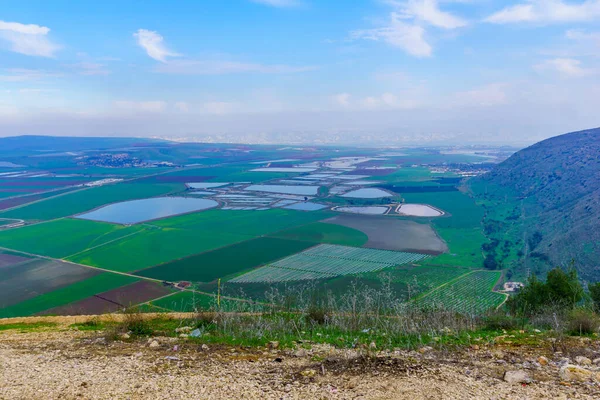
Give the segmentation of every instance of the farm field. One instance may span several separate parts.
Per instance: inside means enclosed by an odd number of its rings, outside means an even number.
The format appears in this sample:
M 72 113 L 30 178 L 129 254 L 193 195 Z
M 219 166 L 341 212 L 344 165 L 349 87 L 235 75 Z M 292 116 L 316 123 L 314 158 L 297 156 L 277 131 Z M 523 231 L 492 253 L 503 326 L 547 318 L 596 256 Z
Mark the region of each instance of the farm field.
M 169 281 L 176 281 L 211 282 L 218 278 L 223 278 L 236 273 L 274 261 L 278 259 L 303 250 L 312 245 L 311 243 L 268 237 L 262 237 L 246 241 L 170 262 L 136 272 L 137 275 Z
M 4 308 L 24 301 L 42 294 L 66 287 L 72 284 L 100 274 L 100 272 L 87 268 L 58 261 L 32 258 L 9 265 L 4 265 L 0 270 L 0 308 Z
M 313 222 L 324 217 L 320 212 L 306 212 L 277 209 L 273 209 L 257 213 L 242 211 L 212 210 L 165 219 L 145 224 L 142 232 L 68 258 L 74 262 L 124 272 L 136 271 L 178 259 L 269 234 L 291 227 Z
M 149 311 L 156 312 L 166 311 L 183 312 L 195 312 L 195 311 L 208 309 L 215 305 L 215 297 L 206 295 L 200 293 L 188 291 L 182 291 L 154 301 L 151 301 L 144 305 Z
M 401 299 L 442 296 L 447 286 L 460 290 L 464 279 L 474 279 L 471 284 L 478 284 L 476 294 L 466 299 L 469 304 L 485 297 L 490 305 L 499 295 L 480 282 L 483 278 L 498 275 L 498 271 L 469 272 L 483 268 L 482 244 L 489 243 L 482 226 L 483 210 L 463 189 L 463 173 L 481 169 L 481 157 L 444 153 L 431 148 L 373 149 L 345 147 L 262 146 L 190 143 L 150 142 L 137 146 L 107 139 L 107 146 L 120 146 L 101 154 L 83 143 L 66 138 L 50 149 L 14 152 L 0 150 L 0 162 L 19 164 L 25 175 L 16 177 L 14 168 L 3 168 L 0 173 L 0 277 L 5 288 L 0 316 L 116 311 L 139 302 L 145 310 L 188 310 L 213 304 L 217 279 L 221 278 L 231 301 L 265 300 L 265 292 L 312 285 L 317 292 L 329 291 L 341 297 L 357 282 L 373 290 L 384 290 L 384 275 L 391 279 L 391 286 Z M 96 187 L 72 186 L 50 192 L 41 192 L 62 185 L 93 181 Z M 188 290 L 177 292 L 167 282 L 191 282 Z M 181 211 L 176 202 L 199 204 Z M 23 192 L 31 195 L 9 198 L 3 196 Z M 353 192 L 372 198 L 352 198 Z M 404 204 L 406 216 L 397 212 Z
M 16 218 L 30 220 L 49 220 L 78 214 L 95 208 L 104 205 L 116 202 L 164 195 L 184 190 L 183 184 L 153 184 L 120 183 L 86 189 L 67 194 L 3 212 L 0 212 L 0 218 Z
M 274 282 L 310 280 L 377 271 L 394 266 L 420 261 L 427 256 L 419 254 L 351 247 L 345 246 L 323 244 L 271 263 L 265 266 L 230 280 L 231 283 Z
M 273 237 L 316 243 L 325 243 L 359 247 L 365 244 L 368 240 L 368 236 L 362 232 L 358 230 L 339 225 L 317 222 L 314 223 L 281 231 L 271 235 Z
M 4 308 L 0 308 L 0 318 L 31 315 L 37 314 L 52 308 L 63 306 L 67 304 L 87 298 L 95 294 L 101 293 L 118 287 L 130 284 L 138 280 L 138 279 L 131 277 L 109 273 L 104 273 L 95 276 L 59 289 L 48 292 L 28 299 L 22 302 Z
M 416 300 L 419 304 L 434 306 L 441 306 L 455 310 L 458 312 L 470 314 L 478 314 L 500 305 L 505 299 L 507 295 L 496 293 L 491 291 L 501 277 L 501 272 L 497 271 L 475 271 L 439 287 L 424 295 Z
M 144 281 L 137 281 L 137 282 L 104 292 L 96 294 L 90 297 L 64 305 L 48 309 L 41 313 L 44 315 L 91 315 L 115 312 L 134 305 L 170 294 L 172 290 L 156 282 Z
M 0 231 L 0 247 L 8 248 L 33 254 L 59 258 L 63 258 L 129 235 L 139 233 L 143 228 L 135 226 L 127 227 L 105 223 L 67 218 L 8 230 Z

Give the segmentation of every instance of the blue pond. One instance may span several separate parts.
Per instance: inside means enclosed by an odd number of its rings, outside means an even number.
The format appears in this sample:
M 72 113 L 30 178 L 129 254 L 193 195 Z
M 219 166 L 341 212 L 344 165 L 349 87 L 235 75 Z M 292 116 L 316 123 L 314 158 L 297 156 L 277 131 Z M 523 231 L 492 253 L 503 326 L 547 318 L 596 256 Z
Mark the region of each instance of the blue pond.
M 208 199 L 196 198 L 172 197 L 160 197 L 122 202 L 109 205 L 100 208 L 84 214 L 78 215 L 77 218 L 89 220 L 129 225 L 151 220 L 212 208 L 218 205 L 216 201 Z

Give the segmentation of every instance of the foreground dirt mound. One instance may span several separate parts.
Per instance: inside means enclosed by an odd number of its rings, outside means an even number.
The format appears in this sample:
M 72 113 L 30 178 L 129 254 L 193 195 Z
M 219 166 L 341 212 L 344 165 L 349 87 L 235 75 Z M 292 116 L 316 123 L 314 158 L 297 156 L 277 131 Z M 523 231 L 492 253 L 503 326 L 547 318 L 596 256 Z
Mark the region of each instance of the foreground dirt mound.
M 280 350 L 275 344 L 267 348 L 244 348 L 198 344 L 167 337 L 110 342 L 99 333 L 54 329 L 21 334 L 17 329 L 0 332 L 0 399 L 155 399 L 357 399 L 472 399 L 600 398 L 597 372 L 592 360 L 582 356 L 567 359 L 560 354 L 537 357 L 526 348 L 519 352 L 498 349 L 492 351 L 472 348 L 450 353 L 425 348 L 415 351 L 374 352 L 362 355 L 352 350 L 338 350 L 326 345 L 313 345 L 310 349 Z M 597 343 L 581 343 L 585 346 L 577 351 L 597 352 Z

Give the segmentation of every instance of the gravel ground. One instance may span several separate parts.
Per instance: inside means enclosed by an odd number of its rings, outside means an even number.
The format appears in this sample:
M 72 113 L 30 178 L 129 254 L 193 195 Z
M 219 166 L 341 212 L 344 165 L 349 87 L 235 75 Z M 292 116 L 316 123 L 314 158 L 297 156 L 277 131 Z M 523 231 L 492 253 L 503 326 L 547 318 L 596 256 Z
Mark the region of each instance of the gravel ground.
M 370 357 L 360 357 L 356 352 L 336 350 L 326 346 L 313 346 L 312 350 L 285 351 L 212 346 L 208 348 L 170 338 L 156 338 L 158 346 L 153 349 L 146 340 L 107 342 L 96 333 L 67 330 L 59 331 L 53 330 L 24 333 L 14 330 L 0 332 L 0 399 L 264 399 L 477 399 L 600 398 L 600 391 L 596 383 L 562 383 L 557 375 L 558 368 L 550 365 L 529 371 L 535 380 L 530 384 L 510 384 L 502 380 L 503 371 L 516 368 L 507 365 L 504 359 L 510 359 L 512 355 L 492 356 L 482 353 L 480 357 L 470 352 L 443 354 L 432 352 L 398 352 Z

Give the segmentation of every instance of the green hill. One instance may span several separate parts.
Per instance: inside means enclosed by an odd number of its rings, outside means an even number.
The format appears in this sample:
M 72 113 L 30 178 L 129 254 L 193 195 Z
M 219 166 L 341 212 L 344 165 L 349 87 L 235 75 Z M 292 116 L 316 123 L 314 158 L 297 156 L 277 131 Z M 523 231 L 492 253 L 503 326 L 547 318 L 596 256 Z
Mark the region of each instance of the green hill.
M 568 264 L 573 259 L 583 279 L 600 280 L 600 128 L 566 134 L 545 140 L 516 153 L 487 174 L 471 180 L 470 186 L 476 197 L 486 208 L 484 227 L 490 243 L 484 246 L 488 259 L 488 268 L 509 268 L 512 274 L 523 276 L 528 270 L 540 274 L 552 266 Z

